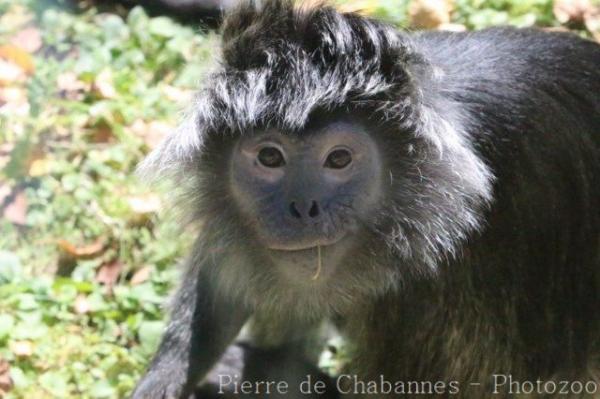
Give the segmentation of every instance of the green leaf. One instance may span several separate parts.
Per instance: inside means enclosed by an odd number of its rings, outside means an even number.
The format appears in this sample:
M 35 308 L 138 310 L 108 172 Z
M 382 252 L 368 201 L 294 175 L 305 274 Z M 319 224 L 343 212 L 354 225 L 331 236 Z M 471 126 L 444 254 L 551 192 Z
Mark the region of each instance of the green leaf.
M 96 398 L 105 398 L 114 396 L 115 392 L 115 388 L 111 386 L 109 382 L 105 380 L 100 380 L 95 383 L 90 387 L 89 392 L 89 396 Z
M 158 346 L 166 324 L 162 321 L 145 321 L 140 324 L 138 332 L 139 337 L 141 346 L 144 353 L 150 354 L 154 352 Z
M 5 251 L 0 251 L 0 284 L 8 283 L 13 281 L 22 274 L 22 266 L 19 259 L 17 255 L 11 252 Z
M 8 337 L 10 333 L 14 326 L 15 322 L 14 317 L 8 314 L 0 314 L 0 341 Z
M 101 19 L 100 24 L 105 38 L 111 40 L 127 40 L 129 36 L 129 30 L 122 19 L 116 15 L 108 14 Z
M 30 382 L 27 376 L 20 367 L 11 366 L 10 373 L 15 387 L 18 388 L 27 386 Z
M 144 10 L 141 6 L 136 6 L 130 11 L 127 17 L 127 24 L 134 30 L 141 30 L 147 27 L 148 21 L 148 17 Z
M 39 377 L 39 382 L 42 387 L 43 388 L 48 391 L 56 397 L 67 397 L 69 390 L 67 379 L 68 377 L 62 372 L 50 371 L 43 374 Z
M 154 35 L 167 38 L 175 36 L 177 33 L 181 32 L 181 28 L 174 24 L 173 21 L 168 18 L 164 17 L 157 17 L 151 19 L 147 29 Z
M 39 305 L 37 301 L 35 296 L 33 294 L 25 293 L 27 294 L 23 294 L 19 297 L 18 308 L 21 310 L 34 310 L 39 308 Z

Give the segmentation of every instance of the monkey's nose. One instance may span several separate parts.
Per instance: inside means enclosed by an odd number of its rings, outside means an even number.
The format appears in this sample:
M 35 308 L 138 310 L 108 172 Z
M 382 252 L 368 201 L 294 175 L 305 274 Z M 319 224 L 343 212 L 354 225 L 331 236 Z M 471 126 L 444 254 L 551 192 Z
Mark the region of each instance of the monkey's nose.
M 294 218 L 301 219 L 316 218 L 320 213 L 319 205 L 316 201 L 312 200 L 313 201 L 303 203 L 294 201 L 290 203 L 289 209 L 290 213 Z

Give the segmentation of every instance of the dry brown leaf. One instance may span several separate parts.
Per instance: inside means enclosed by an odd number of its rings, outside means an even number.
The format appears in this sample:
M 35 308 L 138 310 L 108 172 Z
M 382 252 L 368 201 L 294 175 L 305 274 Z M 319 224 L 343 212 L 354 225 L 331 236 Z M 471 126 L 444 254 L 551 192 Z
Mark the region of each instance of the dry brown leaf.
M 18 32 L 11 38 L 10 43 L 24 50 L 29 53 L 34 53 L 39 50 L 42 46 L 42 40 L 40 30 L 34 27 L 28 27 Z
M 600 6 L 592 8 L 585 12 L 584 17 L 584 22 L 587 30 L 593 35 L 596 40 L 600 42 Z
M 22 87 L 0 87 L 0 107 L 3 113 L 12 117 L 17 116 L 28 116 L 30 109 L 30 105 L 28 101 L 26 88 Z M 3 77 L 0 76 L 0 86 L 1 86 L 5 83 L 10 84 L 16 81 L 9 82 L 5 82 Z M 0 60 L 0 75 L 2 74 L 2 60 Z M 25 77 L 24 73 L 21 77 Z
M 182 104 L 189 104 L 192 100 L 193 95 L 194 91 L 189 89 L 183 89 L 173 86 L 164 84 L 166 85 L 161 86 L 162 91 L 165 96 L 170 100 Z
M 464 25 L 456 23 L 446 23 L 441 25 L 436 29 L 440 30 L 452 32 L 463 32 L 467 31 L 467 27 Z
M 8 142 L 4 143 L 0 143 L 0 155 L 9 155 L 12 151 L 14 148 L 14 143 Z
M 25 340 L 21 341 L 12 341 L 10 344 L 10 349 L 16 356 L 21 357 L 28 357 L 32 355 L 33 353 L 33 345 L 31 341 L 28 341 Z
M 541 27 L 541 30 L 549 32 L 571 32 L 569 29 L 563 26 L 553 26 L 551 27 Z
M 4 202 L 12 192 L 12 188 L 9 185 L 5 184 L 0 184 L 0 204 L 1 206 Z
M 90 129 L 88 137 L 89 141 L 95 143 L 106 143 L 113 142 L 116 138 L 113 131 L 112 127 L 111 127 L 105 123 L 100 123 Z
M 57 76 L 57 86 L 59 90 L 64 91 L 73 91 L 84 90 L 87 86 L 83 81 L 79 80 L 77 75 L 73 72 L 66 72 Z
M 81 259 L 88 259 L 96 257 L 100 255 L 104 252 L 105 246 L 105 238 L 98 238 L 94 243 L 82 246 L 77 246 L 71 243 L 66 240 L 62 239 L 57 240 L 57 244 L 58 246 L 64 254 L 72 258 Z
M 24 70 L 17 65 L 11 62 L 1 59 L 0 60 L 0 86 L 7 86 L 10 84 L 17 83 L 25 81 L 27 76 Z
M 93 88 L 100 96 L 107 99 L 114 98 L 118 95 L 114 87 L 112 77 L 112 73 L 110 69 L 106 69 L 99 73 L 94 80 Z
M 47 158 L 43 158 L 41 159 L 37 159 L 33 161 L 29 167 L 29 171 L 28 172 L 29 176 L 34 177 L 45 176 L 43 175 L 49 174 L 48 173 L 50 169 L 50 162 Z
M 147 129 L 147 125 L 145 121 L 141 119 L 136 119 L 129 127 L 133 133 L 141 137 L 144 135 Z
M 8 362 L 0 357 L 0 398 L 2 398 L 4 394 L 8 393 L 12 389 L 13 385 L 12 379 L 10 375 L 10 367 Z
M 74 304 L 74 309 L 77 314 L 85 314 L 89 312 L 91 308 L 91 307 L 87 298 L 87 296 L 79 294 L 76 298 Z
M 71 72 L 65 72 L 57 77 L 57 87 L 61 95 L 68 99 L 75 100 L 80 100 L 84 98 L 84 93 L 88 87 L 88 85 L 82 81 L 78 79 L 78 77 L 75 73 Z
M 3 143 L 1 144 L 0 145 L 0 169 L 7 165 L 10 160 L 10 156 L 12 151 L 14 147 L 14 143 Z M 0 101 L 0 103 L 0 108 L 2 105 Z
M 119 277 L 123 267 L 123 263 L 118 260 L 113 260 L 113 261 L 105 263 L 101 265 L 96 276 L 96 281 L 111 287 L 115 284 Z
M 453 9 L 454 5 L 452 0 L 412 0 L 408 10 L 410 25 L 415 28 L 426 29 L 435 29 L 442 25 L 450 23 L 450 15 Z
M 147 123 L 140 119 L 137 119 L 130 127 L 132 132 L 143 139 L 148 148 L 153 149 L 172 131 L 174 130 L 174 127 L 166 123 L 158 121 Z
M 26 225 L 26 218 L 27 210 L 28 206 L 26 196 L 24 191 L 18 191 L 10 201 L 4 208 L 3 213 L 3 217 L 7 220 L 15 224 L 22 225 Z
M 18 47 L 13 45 L 2 45 L 0 48 L 0 58 L 17 65 L 19 67 L 27 74 L 29 75 L 33 74 L 35 68 L 33 59 L 29 53 Z
M 147 225 L 151 220 L 151 216 L 161 208 L 161 200 L 157 195 L 150 193 L 128 197 L 127 201 L 132 211 L 132 213 L 128 219 L 128 224 L 131 226 L 140 226 Z
M 22 166 L 24 168 L 23 172 L 27 172 L 35 161 L 44 158 L 46 154 L 45 149 L 41 143 L 35 143 L 27 148 L 27 150 L 23 157 Z
M 553 12 L 556 18 L 561 24 L 574 23 L 583 23 L 585 13 L 592 8 L 592 6 L 589 0 L 554 0 L 553 7 Z
M 378 1 L 368 0 L 354 0 L 352 1 L 345 2 L 341 4 L 337 4 L 336 7 L 339 11 L 346 12 L 351 12 L 360 14 L 365 15 L 369 15 L 374 13 L 378 5 Z
M 137 285 L 142 283 L 148 280 L 150 276 L 152 270 L 150 266 L 144 266 L 135 272 L 132 277 L 130 281 L 131 285 Z
M 138 214 L 147 214 L 156 213 L 161 207 L 161 202 L 160 197 L 155 194 L 149 193 L 142 195 L 132 196 L 127 199 L 127 201 L 132 211 Z
M 0 14 L 0 26 L 2 26 L 4 30 L 8 31 L 12 31 L 30 24 L 33 20 L 34 16 L 30 8 L 22 2 L 18 2 L 9 2 L 10 5 L 8 9 L 4 14 Z

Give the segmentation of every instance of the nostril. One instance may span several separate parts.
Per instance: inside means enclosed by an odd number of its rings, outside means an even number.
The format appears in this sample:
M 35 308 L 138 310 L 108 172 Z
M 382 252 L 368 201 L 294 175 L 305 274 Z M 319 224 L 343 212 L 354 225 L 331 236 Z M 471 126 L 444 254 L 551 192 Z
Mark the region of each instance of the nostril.
M 309 211 L 309 217 L 311 217 L 313 218 L 319 215 L 319 209 L 318 205 L 316 201 L 312 201 L 312 205 Z
M 301 216 L 300 212 L 296 209 L 296 205 L 295 202 L 291 202 L 289 209 L 290 209 L 290 213 L 296 218 L 301 218 Z

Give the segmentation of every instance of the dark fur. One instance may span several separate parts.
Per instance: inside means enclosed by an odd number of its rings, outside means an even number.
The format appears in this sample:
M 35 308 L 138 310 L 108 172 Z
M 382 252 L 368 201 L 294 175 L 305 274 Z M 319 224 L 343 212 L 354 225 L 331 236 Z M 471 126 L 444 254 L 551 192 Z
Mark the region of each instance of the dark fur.
M 210 368 L 250 314 L 265 318 L 274 331 L 287 324 L 311 326 L 324 319 L 334 319 L 357 349 L 350 368 L 364 378 L 377 379 L 381 373 L 389 380 L 435 380 L 488 383 L 492 373 L 511 373 L 521 379 L 570 377 L 590 379 L 600 371 L 600 216 L 600 45 L 566 34 L 504 28 L 471 33 L 427 33 L 407 35 L 381 23 L 324 7 L 301 9 L 285 1 L 267 1 L 260 11 L 247 4 L 225 19 L 222 63 L 208 78 L 183 126 L 144 161 L 143 171 L 176 177 L 193 219 L 205 223 L 177 298 L 169 329 L 148 374 L 136 391 L 139 398 L 163 390 L 186 393 Z M 226 182 L 228 150 L 234 138 L 271 125 L 298 135 L 315 119 L 351 115 L 367 122 L 380 143 L 389 179 L 384 198 L 371 219 L 358 221 L 365 231 L 361 245 L 355 248 L 332 280 L 311 290 L 280 278 L 272 269 L 232 201 Z M 239 315 L 218 324 L 223 308 Z M 473 389 L 466 397 L 482 397 L 483 393 Z

